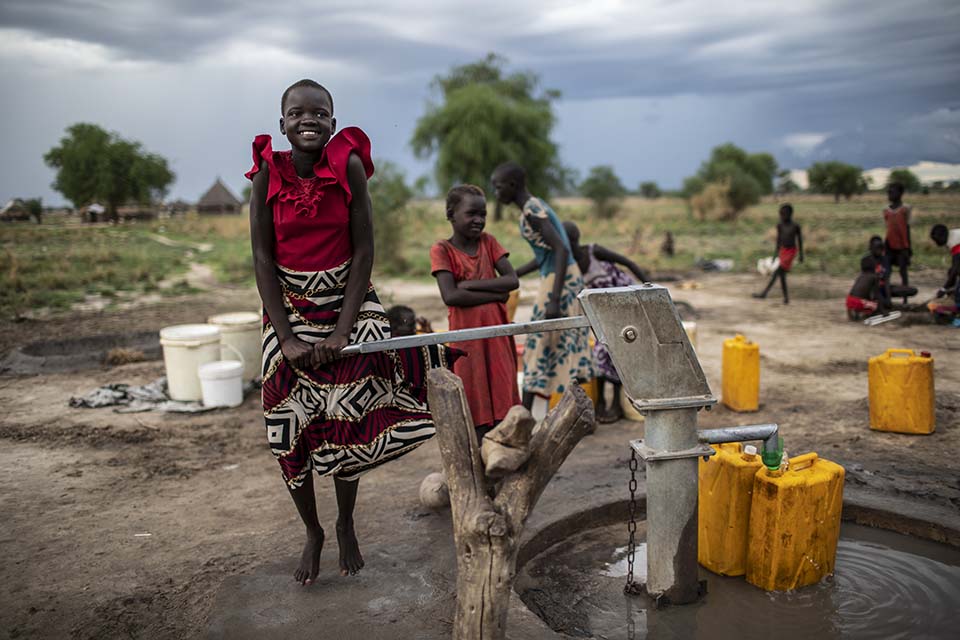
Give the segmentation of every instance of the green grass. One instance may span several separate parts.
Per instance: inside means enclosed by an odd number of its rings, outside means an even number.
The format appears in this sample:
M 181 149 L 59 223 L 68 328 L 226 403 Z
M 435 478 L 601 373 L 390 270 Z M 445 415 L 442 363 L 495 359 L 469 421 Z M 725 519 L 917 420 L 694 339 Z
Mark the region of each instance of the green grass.
M 253 284 L 253 274 L 247 216 L 202 217 L 191 215 L 178 218 L 113 226 L 50 221 L 41 226 L 29 223 L 0 224 L 0 317 L 10 318 L 41 307 L 64 309 L 93 293 L 113 299 L 120 292 L 160 292 L 171 295 L 193 291 L 184 281 L 162 288 L 158 285 L 185 272 L 192 260 L 210 265 L 220 281 L 232 284 Z M 737 271 L 751 270 L 757 259 L 773 253 L 778 204 L 770 200 L 748 209 L 734 222 L 695 220 L 683 200 L 627 198 L 613 220 L 595 220 L 588 200 L 569 198 L 550 201 L 562 219 L 572 219 L 580 225 L 584 242 L 596 242 L 630 257 L 652 271 L 688 271 L 697 258 L 731 258 Z M 884 235 L 881 211 L 886 203 L 881 194 L 873 194 L 835 204 L 830 197 L 804 195 L 793 198 L 795 220 L 802 225 L 807 259 L 802 270 L 853 278 L 870 235 Z M 399 238 L 396 261 L 380 253 L 374 275 L 426 279 L 430 278 L 429 247 L 437 240 L 451 235 L 441 201 L 417 201 L 390 217 Z M 914 206 L 913 235 L 915 268 L 946 269 L 947 255 L 928 240 L 929 227 L 937 222 L 960 228 L 960 195 L 934 194 L 907 199 Z M 492 207 L 488 229 L 510 252 L 515 267 L 529 260 L 533 254 L 518 233 L 516 208 L 505 208 L 503 221 L 492 221 Z M 203 252 L 183 247 L 168 247 L 150 238 L 154 233 L 187 244 L 210 243 L 212 250 Z M 667 230 L 675 236 L 676 255 L 671 258 L 660 255 L 659 247 Z
M 581 227 L 582 243 L 596 242 L 632 258 L 643 267 L 657 271 L 687 271 L 698 258 L 733 258 L 737 272 L 751 270 L 758 259 L 773 254 L 779 203 L 769 200 L 748 209 L 735 221 L 701 221 L 694 218 L 683 200 L 664 198 L 653 200 L 626 198 L 617 216 L 607 221 L 594 217 L 590 201 L 574 198 L 559 198 L 549 202 L 561 218 L 575 221 Z M 887 201 L 879 194 L 871 194 L 846 202 L 835 203 L 828 197 L 802 195 L 792 199 L 796 220 L 803 228 L 806 259 L 804 269 L 834 275 L 854 277 L 870 236 L 885 234 L 881 212 Z M 387 275 L 414 277 L 429 276 L 429 248 L 436 240 L 451 235 L 440 201 L 414 203 L 405 214 L 402 224 L 404 272 L 383 269 Z M 928 240 L 929 227 L 940 221 L 952 228 L 960 225 L 960 196 L 946 195 L 915 196 L 907 202 L 914 206 L 913 228 L 914 266 L 945 270 L 947 263 L 945 251 Z M 511 259 L 516 267 L 533 256 L 525 241 L 518 234 L 516 208 L 504 209 L 505 220 L 494 222 L 491 215 L 487 228 L 511 253 Z M 673 232 L 676 252 L 672 259 L 660 254 L 660 246 L 667 231 Z
M 168 274 L 184 269 L 186 265 L 183 251 L 158 244 L 145 237 L 146 229 L 141 226 L 104 227 L 95 226 L 16 223 L 0 226 L 0 316 L 15 317 L 28 310 L 44 307 L 63 309 L 89 295 L 114 295 L 119 291 L 134 291 L 156 288 L 158 282 Z

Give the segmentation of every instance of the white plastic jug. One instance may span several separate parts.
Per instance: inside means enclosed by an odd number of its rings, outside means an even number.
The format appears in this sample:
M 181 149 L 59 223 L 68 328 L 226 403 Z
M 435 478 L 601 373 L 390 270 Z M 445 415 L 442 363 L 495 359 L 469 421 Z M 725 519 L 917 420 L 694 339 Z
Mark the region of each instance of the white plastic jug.
M 230 360 L 240 358 L 244 365 L 243 380 L 252 380 L 260 377 L 261 358 L 262 316 L 256 312 L 241 311 L 215 315 L 208 318 L 209 324 L 216 326 L 220 329 L 221 360 Z
M 682 321 L 682 326 L 687 335 L 692 347 L 696 350 L 698 345 L 698 338 L 697 323 L 694 321 Z
M 203 405 L 209 407 L 236 407 L 243 403 L 243 385 L 242 378 L 244 371 L 243 363 L 235 360 L 221 360 L 204 364 L 198 366 L 198 375 L 201 384 Z
M 169 395 L 171 399 L 179 401 L 201 401 L 202 393 L 198 372 L 198 367 L 203 364 L 220 360 L 220 333 L 218 327 L 207 324 L 186 324 L 166 327 L 160 330 L 160 340 L 163 350 Z

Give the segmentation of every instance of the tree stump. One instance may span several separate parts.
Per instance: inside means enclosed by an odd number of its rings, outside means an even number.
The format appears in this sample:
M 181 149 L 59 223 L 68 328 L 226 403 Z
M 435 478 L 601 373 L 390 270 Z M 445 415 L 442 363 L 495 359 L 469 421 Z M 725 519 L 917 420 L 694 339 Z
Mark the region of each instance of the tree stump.
M 493 498 L 486 493 L 488 485 L 473 422 L 460 379 L 447 369 L 434 369 L 428 373 L 428 397 L 449 490 L 457 559 L 457 603 L 453 636 L 455 640 L 504 640 L 506 623 L 519 543 L 525 522 L 547 484 L 577 443 L 594 429 L 594 410 L 591 402 L 579 385 L 571 386 L 533 434 L 530 444 L 530 456 L 525 465 L 503 477 Z

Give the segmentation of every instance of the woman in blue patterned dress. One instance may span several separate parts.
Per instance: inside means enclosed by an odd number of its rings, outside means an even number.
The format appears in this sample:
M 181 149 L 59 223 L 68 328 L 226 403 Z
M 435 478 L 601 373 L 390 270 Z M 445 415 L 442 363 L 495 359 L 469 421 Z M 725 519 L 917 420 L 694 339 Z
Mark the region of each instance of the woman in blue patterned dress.
M 520 231 L 534 252 L 534 259 L 516 270 L 519 277 L 538 269 L 540 276 L 540 285 L 531 320 L 540 320 L 574 316 L 582 313 L 577 297 L 583 286 L 580 271 L 573 257 L 568 240 L 560 220 L 547 203 L 528 193 L 524 169 L 515 163 L 504 163 L 493 172 L 492 180 L 497 199 L 503 204 L 514 204 L 521 209 Z M 589 344 L 589 328 L 529 334 L 525 343 L 523 359 L 523 385 L 522 404 L 529 409 L 536 395 L 548 398 L 555 393 L 562 393 L 569 384 L 585 382 L 593 378 L 593 367 Z

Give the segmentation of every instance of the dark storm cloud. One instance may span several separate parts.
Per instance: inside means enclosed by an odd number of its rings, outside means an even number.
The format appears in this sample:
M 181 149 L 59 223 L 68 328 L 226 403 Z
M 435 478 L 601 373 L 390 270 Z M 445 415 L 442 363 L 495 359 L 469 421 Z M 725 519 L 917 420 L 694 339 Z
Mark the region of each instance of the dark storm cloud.
M 819 90 L 840 95 L 853 89 L 894 92 L 916 89 L 936 89 L 945 85 L 947 78 L 960 78 L 960 39 L 955 31 L 960 23 L 960 2 L 928 3 L 907 14 L 900 5 L 895 13 L 855 3 L 851 6 L 826 6 L 813 24 L 746 20 L 729 24 L 691 24 L 689 32 L 664 37 L 595 47 L 590 57 L 556 48 L 556 39 L 546 38 L 532 46 L 542 45 L 545 52 L 561 58 L 543 65 L 546 77 L 568 95 L 590 97 L 621 96 L 658 96 L 685 93 L 718 94 L 757 91 L 788 91 Z
M 258 45 L 257 29 L 275 28 L 297 34 L 290 40 L 268 42 L 304 56 L 331 57 L 375 70 L 385 78 L 411 72 L 435 73 L 452 63 L 473 59 L 484 49 L 516 53 L 517 62 L 528 61 L 568 97 L 659 96 L 681 93 L 729 93 L 845 86 L 880 87 L 895 81 L 920 90 L 960 74 L 960 40 L 955 33 L 960 20 L 960 4 L 952 0 L 931 0 L 902 4 L 856 1 L 825 3 L 795 14 L 788 3 L 780 13 L 770 11 L 715 13 L 703 20 L 689 3 L 676 3 L 677 11 L 687 13 L 683 28 L 660 32 L 643 22 L 675 17 L 661 6 L 627 12 L 623 21 L 636 20 L 635 30 L 623 25 L 608 38 L 609 25 L 564 23 L 537 29 L 533 26 L 544 13 L 531 2 L 520 8 L 496 4 L 410 3 L 408 11 L 378 11 L 377 3 L 349 2 L 296 3 L 266 6 L 257 2 L 127 2 L 6 0 L 0 7 L 0 24 L 50 36 L 100 44 L 115 50 L 119 56 L 137 60 L 186 61 L 237 39 Z
M 876 127 L 864 127 L 831 135 L 812 149 L 809 155 L 810 160 L 821 160 L 838 159 L 867 168 L 879 166 L 887 167 L 911 165 L 923 161 L 954 163 L 960 159 L 960 109 L 941 109 L 936 111 L 896 123 L 892 126 Z
M 41 106 L 51 131 L 42 142 L 29 140 L 11 116 L 3 127 L 36 162 L 15 176 L 0 177 L 0 197 L 21 188 L 20 184 L 50 184 L 40 158 L 62 128 L 81 118 L 102 122 L 134 138 L 150 141 L 180 162 L 177 190 L 203 191 L 210 165 L 232 163 L 237 151 L 216 146 L 272 121 L 283 84 L 309 74 L 339 92 L 343 115 L 373 130 L 383 156 L 400 161 L 413 176 L 428 169 L 414 160 L 407 143 L 432 78 L 454 65 L 475 61 L 491 51 L 505 55 L 512 69 L 529 69 L 540 75 L 543 87 L 561 89 L 556 136 L 566 162 L 583 171 L 596 163 L 614 164 L 628 181 L 653 178 L 673 187 L 693 171 L 712 146 L 730 140 L 753 151 L 771 150 L 785 167 L 805 167 L 815 159 L 838 158 L 868 167 L 910 164 L 914 159 L 959 162 L 960 50 L 960 4 L 954 0 L 918 0 L 908 3 L 879 0 L 797 0 L 783 4 L 754 0 L 720 3 L 708 0 L 632 1 L 487 0 L 483 3 L 436 0 L 324 0 L 315 2 L 76 0 L 2 0 L 0 8 L 0 89 L 12 97 L 5 106 L 22 119 Z M 174 116 L 187 104 L 196 112 L 187 127 Z M 207 118 L 219 122 L 215 135 L 199 124 Z M 228 103 L 239 94 L 243 103 Z

